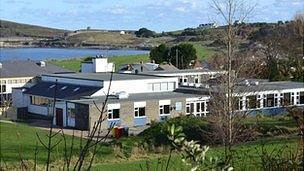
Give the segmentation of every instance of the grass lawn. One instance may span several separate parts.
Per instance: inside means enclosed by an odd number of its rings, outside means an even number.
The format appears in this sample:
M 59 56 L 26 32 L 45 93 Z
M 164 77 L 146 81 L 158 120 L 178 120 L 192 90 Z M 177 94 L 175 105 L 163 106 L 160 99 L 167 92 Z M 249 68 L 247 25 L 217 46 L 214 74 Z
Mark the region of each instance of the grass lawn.
M 149 62 L 149 56 L 148 54 L 144 54 L 142 55 L 137 55 L 123 56 L 119 56 L 109 57 L 109 62 L 111 62 L 115 63 L 116 71 L 117 71 L 122 64 L 138 63 L 141 61 L 145 62 Z M 85 58 L 74 58 L 72 59 L 54 60 L 48 62 L 57 65 L 73 71 L 79 72 L 81 68 L 81 61 Z
M 35 147 L 38 140 L 35 134 L 38 133 L 44 142 L 47 140 L 46 135 L 47 132 L 36 128 L 34 128 L 22 123 L 6 123 L 0 122 L 0 129 L 1 135 L 0 139 L 1 163 L 5 162 L 11 165 L 19 164 L 20 158 L 19 152 L 23 159 L 33 161 L 35 156 L 34 155 Z M 128 153 L 128 157 L 117 157 L 117 154 L 112 146 L 106 145 L 102 145 L 97 155 L 93 170 L 138 170 L 142 167 L 145 169 L 147 165 L 154 170 L 164 168 L 168 157 L 166 153 L 160 153 L 158 154 L 154 153 L 142 154 L 133 152 L 131 148 L 136 140 L 136 137 L 132 137 L 118 141 L 124 144 L 124 150 Z M 233 164 L 236 167 L 245 165 L 251 169 L 255 167 L 252 163 L 252 161 L 260 161 L 259 155 L 262 151 L 262 144 L 264 144 L 264 148 L 270 152 L 273 150 L 277 152 L 282 149 L 287 150 L 282 152 L 287 154 L 290 151 L 296 150 L 298 141 L 298 137 L 293 137 L 289 138 L 267 138 L 260 140 L 243 144 L 237 145 L 234 149 L 237 154 Z M 62 162 L 63 156 L 64 146 L 63 141 L 54 149 L 51 157 L 55 164 Z M 170 163 L 170 170 L 190 170 L 182 164 L 180 156 L 175 152 L 172 158 L 172 163 Z M 207 157 L 222 156 L 223 151 L 223 147 L 211 147 L 207 153 Z M 37 158 L 38 163 L 43 164 L 46 159 L 46 150 L 38 142 L 38 148 L 39 152 Z M 76 155 L 79 150 L 80 143 L 80 139 L 76 138 L 75 141 L 75 149 L 73 154 Z M 71 136 L 66 136 L 68 147 L 71 143 Z M 56 142 L 63 138 L 59 135 L 53 140 Z M 273 123 L 274 119 L 269 121 Z M 277 123 L 281 123 L 278 120 Z M 267 123 L 265 119 L 265 124 Z

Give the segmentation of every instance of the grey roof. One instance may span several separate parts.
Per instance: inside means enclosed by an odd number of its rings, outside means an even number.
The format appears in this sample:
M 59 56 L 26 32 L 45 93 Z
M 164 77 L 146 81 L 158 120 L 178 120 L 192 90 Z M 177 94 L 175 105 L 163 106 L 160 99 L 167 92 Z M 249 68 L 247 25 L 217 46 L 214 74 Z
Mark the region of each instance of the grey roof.
M 125 101 L 131 101 L 133 102 L 138 101 L 157 100 L 167 99 L 182 98 L 201 97 L 205 95 L 202 95 L 190 94 L 175 92 L 160 92 L 158 93 L 144 93 L 130 94 L 128 98 L 124 99 L 118 99 L 117 97 L 113 96 L 109 96 L 108 103 L 117 103 Z M 70 101 L 72 102 L 84 104 L 93 104 L 94 102 L 98 104 L 105 102 L 106 96 L 101 96 L 90 99 L 86 99 L 76 100 Z
M 102 81 L 109 81 L 111 77 L 111 73 L 74 73 L 72 74 L 48 74 L 45 76 L 58 77 L 64 78 L 81 79 L 85 80 Z M 150 75 L 138 74 L 118 73 L 113 73 L 113 81 L 122 80 L 133 80 L 152 79 L 161 78 L 165 78 L 167 77 L 159 76 Z
M 81 85 L 69 84 L 57 83 L 56 87 L 54 82 L 52 82 L 40 81 L 40 82 L 30 88 L 26 89 L 24 93 L 27 94 L 45 97 L 52 98 L 54 98 L 55 94 L 55 88 L 56 90 L 56 98 L 61 99 L 80 99 L 80 97 L 85 96 L 89 96 L 91 95 L 102 88 L 102 87 L 85 86 Z
M 237 93 L 243 93 L 267 91 L 278 91 L 290 89 L 304 89 L 304 83 L 302 82 L 281 81 L 275 82 L 268 82 L 264 80 L 261 80 L 258 85 L 255 85 L 252 81 L 250 85 L 250 86 L 240 84 L 240 85 L 235 86 L 234 92 Z M 180 92 L 195 93 L 202 94 L 206 94 L 206 92 L 217 92 L 224 91 L 224 86 L 222 85 L 217 85 L 213 86 L 210 86 L 210 88 L 205 88 L 185 87 L 181 87 L 176 91 Z
M 52 64 L 48 63 L 43 67 L 39 66 L 39 61 L 31 61 L 27 60 L 23 61 L 19 61 L 15 60 L 17 61 L 0 61 L 0 62 L 2 65 L 2 69 L 0 69 L 0 74 L 2 78 L 24 77 L 32 77 L 39 76 L 43 74 L 62 73 L 71 73 L 72 71 L 62 68 Z
M 128 71 L 129 67 L 129 65 L 130 65 L 130 66 L 132 70 L 136 70 L 136 68 L 139 72 L 151 71 L 150 67 L 146 64 L 145 64 L 125 64 L 121 66 L 119 70 L 122 71 Z M 142 67 L 142 71 L 141 70 Z
M 176 71 L 180 70 L 173 65 L 171 64 L 161 64 L 154 70 L 157 71 L 163 71 L 161 70 L 168 71 Z
M 181 70 L 162 70 L 154 71 L 142 72 L 145 74 L 152 74 L 150 75 L 157 74 L 173 74 L 177 73 L 175 74 L 182 73 L 187 73 L 202 72 L 223 72 L 223 70 L 215 70 L 199 69 L 185 69 Z

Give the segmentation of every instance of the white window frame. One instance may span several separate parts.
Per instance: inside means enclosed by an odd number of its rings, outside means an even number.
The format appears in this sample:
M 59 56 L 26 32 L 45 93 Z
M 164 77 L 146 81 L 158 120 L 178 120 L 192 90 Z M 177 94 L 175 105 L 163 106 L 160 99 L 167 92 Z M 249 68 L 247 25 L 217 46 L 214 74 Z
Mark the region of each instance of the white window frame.
M 108 104 L 108 108 L 107 119 L 110 121 L 120 120 L 120 104 L 118 103 L 116 104 Z M 117 118 L 113 118 L 113 110 L 117 110 L 118 108 L 119 112 L 119 117 Z M 109 118 L 109 116 L 111 113 L 111 118 Z
M 134 118 L 146 118 L 146 106 L 146 102 L 144 101 L 140 102 L 134 102 Z M 144 108 L 144 113 L 145 115 L 143 116 L 139 116 L 139 112 L 140 108 Z

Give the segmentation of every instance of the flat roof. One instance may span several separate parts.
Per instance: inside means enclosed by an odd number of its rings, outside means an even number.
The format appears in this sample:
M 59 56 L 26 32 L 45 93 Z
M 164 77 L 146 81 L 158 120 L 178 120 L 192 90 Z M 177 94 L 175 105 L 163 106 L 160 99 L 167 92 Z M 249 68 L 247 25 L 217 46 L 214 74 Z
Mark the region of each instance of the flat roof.
M 85 80 L 100 81 L 109 81 L 111 77 L 111 73 L 74 73 L 70 74 L 46 74 L 42 76 L 48 76 L 62 78 L 81 79 Z M 153 79 L 162 78 L 166 78 L 168 77 L 151 75 L 138 74 L 120 73 L 113 73 L 113 81 L 122 80 L 136 80 Z
M 184 98 L 203 97 L 209 97 L 205 95 L 190 94 L 186 93 L 172 92 L 159 92 L 157 93 L 145 93 L 129 94 L 129 97 L 124 99 L 118 99 L 117 97 L 113 96 L 109 96 L 108 101 L 108 103 L 116 103 L 128 101 L 139 101 L 156 100 L 169 99 L 180 98 Z M 94 102 L 97 104 L 103 103 L 105 101 L 106 97 L 107 96 L 101 96 L 89 99 L 73 100 L 69 102 L 73 102 L 83 104 L 93 104 Z
M 250 86 L 245 85 L 237 85 L 235 88 L 234 92 L 237 93 L 255 92 L 268 91 L 278 91 L 292 89 L 304 89 L 304 83 L 302 82 L 283 81 L 271 82 L 263 81 L 259 81 L 258 85 L 255 85 L 254 82 L 250 82 Z M 182 86 L 177 89 L 177 91 L 182 92 L 186 92 L 190 93 L 191 92 L 195 93 L 212 92 L 217 92 L 221 91 L 221 88 L 223 91 L 223 85 L 217 85 L 213 86 L 210 86 L 210 88 L 206 88 L 186 87 L 182 87 Z
M 142 74 L 153 74 L 151 75 L 156 74 L 172 74 L 187 73 L 201 73 L 216 72 L 226 72 L 223 70 L 216 70 L 200 69 L 184 69 L 180 70 L 162 70 L 152 71 L 142 72 Z

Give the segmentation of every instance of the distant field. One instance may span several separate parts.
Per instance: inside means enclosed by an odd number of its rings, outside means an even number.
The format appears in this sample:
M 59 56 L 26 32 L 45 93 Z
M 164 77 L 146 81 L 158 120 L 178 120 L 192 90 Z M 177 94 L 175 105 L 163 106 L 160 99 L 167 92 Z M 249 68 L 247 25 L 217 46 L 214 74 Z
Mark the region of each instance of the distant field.
M 109 62 L 111 62 L 115 63 L 116 71 L 118 70 L 121 65 L 125 64 L 138 63 L 142 61 L 144 62 L 148 62 L 150 61 L 149 56 L 149 54 L 145 54 L 141 55 L 137 55 L 121 56 L 109 57 Z M 48 61 L 51 63 L 65 68 L 74 71 L 79 72 L 81 68 L 81 61 L 85 58 L 73 58 L 75 59 L 70 59 L 56 60 Z M 198 59 L 202 60 L 205 59 L 212 57 L 213 54 L 216 53 L 216 50 L 209 48 L 206 47 L 198 43 L 191 43 L 195 48 L 197 52 Z
M 111 62 L 115 63 L 116 70 L 118 70 L 121 65 L 124 64 L 134 63 L 138 63 L 141 61 L 145 62 L 149 62 L 149 55 L 147 54 L 143 54 L 145 55 L 137 55 L 123 56 L 109 57 L 109 62 Z M 65 68 L 74 71 L 79 72 L 81 68 L 81 61 L 84 59 L 82 58 L 77 58 L 73 59 L 57 60 L 49 61 L 49 62 L 54 64 Z

